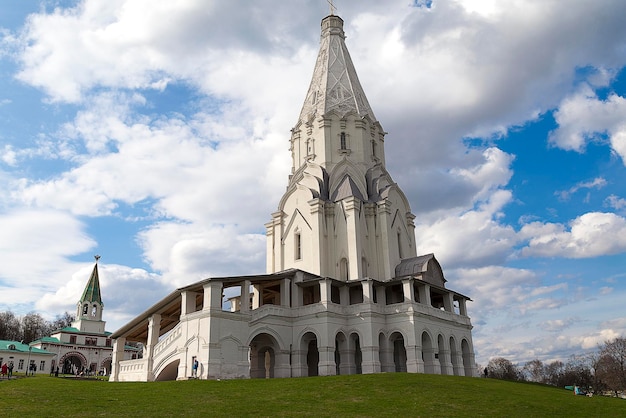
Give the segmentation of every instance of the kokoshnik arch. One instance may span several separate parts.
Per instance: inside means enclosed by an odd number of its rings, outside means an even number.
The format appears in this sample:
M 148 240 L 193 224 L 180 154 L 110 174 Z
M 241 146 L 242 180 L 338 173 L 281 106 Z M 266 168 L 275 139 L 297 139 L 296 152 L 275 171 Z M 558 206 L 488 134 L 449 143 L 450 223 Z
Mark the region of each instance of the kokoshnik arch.
M 469 297 L 446 288 L 442 268 L 433 254 L 417 256 L 412 213 L 407 198 L 385 169 L 385 132 L 372 111 L 346 47 L 342 19 L 332 14 L 322 20 L 320 47 L 310 87 L 290 140 L 292 166 L 288 187 L 266 227 L 267 243 L 267 275 L 210 278 L 176 290 L 111 335 L 115 339 L 111 381 L 146 381 L 197 378 L 207 379 L 285 377 L 386 372 L 430 373 L 475 376 L 472 326 L 465 307 Z M 138 341 L 144 344 L 143 359 L 122 360 L 125 341 Z M 230 310 L 223 307 L 224 290 L 235 286 L 241 295 L 230 299 Z M 196 359 L 200 365 L 197 372 L 191 369 Z

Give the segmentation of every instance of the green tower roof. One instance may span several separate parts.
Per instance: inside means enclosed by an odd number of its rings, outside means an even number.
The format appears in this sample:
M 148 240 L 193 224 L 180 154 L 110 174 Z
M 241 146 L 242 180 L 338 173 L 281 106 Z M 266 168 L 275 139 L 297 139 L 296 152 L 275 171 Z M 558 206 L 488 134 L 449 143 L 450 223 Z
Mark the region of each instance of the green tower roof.
M 96 263 L 94 267 L 88 282 L 82 295 L 81 302 L 89 301 L 90 302 L 98 302 L 101 306 L 102 304 L 100 288 L 98 270 L 98 262 L 99 256 L 96 256 Z

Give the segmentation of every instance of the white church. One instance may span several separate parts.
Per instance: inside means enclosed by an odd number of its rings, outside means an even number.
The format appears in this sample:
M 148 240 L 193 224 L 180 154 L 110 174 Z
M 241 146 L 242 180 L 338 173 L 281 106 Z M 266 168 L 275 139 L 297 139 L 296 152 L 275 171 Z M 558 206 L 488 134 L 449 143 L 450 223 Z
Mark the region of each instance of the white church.
M 320 48 L 308 93 L 290 140 L 292 169 L 287 189 L 267 225 L 267 275 L 209 278 L 176 290 L 112 334 L 114 345 L 110 381 L 161 381 L 166 380 L 294 377 L 389 372 L 427 373 L 466 376 L 475 376 L 474 353 L 466 296 L 446 288 L 442 268 L 433 254 L 417 255 L 413 216 L 406 196 L 385 169 L 385 131 L 373 114 L 346 47 L 342 18 L 332 14 L 322 20 Z M 144 350 L 142 359 L 125 360 L 124 348 L 127 341 L 143 342 Z M 224 304 L 224 293 L 240 294 Z

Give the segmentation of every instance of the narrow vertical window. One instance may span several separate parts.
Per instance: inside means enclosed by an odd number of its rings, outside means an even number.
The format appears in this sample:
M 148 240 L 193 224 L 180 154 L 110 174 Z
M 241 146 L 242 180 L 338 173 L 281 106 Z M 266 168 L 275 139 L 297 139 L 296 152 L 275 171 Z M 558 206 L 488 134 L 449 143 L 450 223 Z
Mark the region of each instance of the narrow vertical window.
M 400 259 L 403 259 L 403 254 L 401 242 L 401 235 L 399 231 L 397 234 L 397 240 L 399 255 Z
M 299 261 L 302 257 L 301 250 L 301 235 L 300 233 L 296 233 L 294 237 L 295 258 L 295 259 Z
M 340 148 L 341 150 L 345 150 L 347 149 L 346 144 L 346 136 L 345 132 L 341 132 L 340 137 Z
M 340 261 L 340 279 L 346 281 L 348 280 L 349 275 L 348 266 L 348 262 L 346 258 L 342 258 Z

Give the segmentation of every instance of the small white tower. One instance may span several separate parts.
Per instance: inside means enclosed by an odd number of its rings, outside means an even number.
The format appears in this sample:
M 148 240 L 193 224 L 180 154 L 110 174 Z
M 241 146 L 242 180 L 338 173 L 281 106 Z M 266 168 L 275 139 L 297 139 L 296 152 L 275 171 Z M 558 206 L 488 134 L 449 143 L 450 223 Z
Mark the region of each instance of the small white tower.
M 104 305 L 101 298 L 98 269 L 98 261 L 101 256 L 95 255 L 96 262 L 81 298 L 77 303 L 76 320 L 72 323 L 72 327 L 77 328 L 80 332 L 99 333 L 103 333 L 105 329 L 105 321 L 102 321 L 102 314 Z

